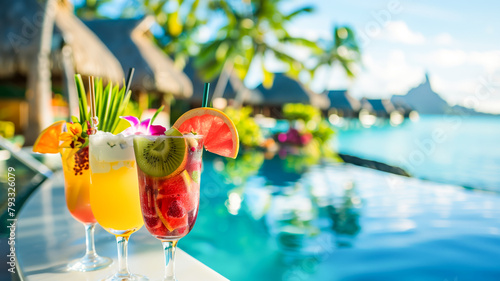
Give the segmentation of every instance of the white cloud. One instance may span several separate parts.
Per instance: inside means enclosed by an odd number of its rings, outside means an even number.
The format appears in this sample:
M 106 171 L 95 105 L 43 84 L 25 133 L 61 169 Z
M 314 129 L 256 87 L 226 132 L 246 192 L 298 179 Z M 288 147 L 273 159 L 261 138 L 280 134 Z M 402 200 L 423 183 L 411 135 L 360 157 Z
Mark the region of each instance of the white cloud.
M 453 37 L 448 33 L 441 33 L 434 37 L 434 42 L 438 45 L 450 45 L 454 43 L 455 41 Z
M 446 49 L 442 49 L 431 52 L 427 57 L 427 61 L 430 63 L 443 67 L 453 67 L 458 66 L 464 64 L 467 60 L 468 54 L 464 51 L 460 50 Z
M 425 38 L 423 34 L 418 32 L 412 31 L 404 21 L 392 21 L 388 23 L 383 32 L 382 37 L 387 40 L 394 42 L 405 43 L 405 44 L 416 45 L 425 43 Z
M 488 101 L 490 102 L 481 103 L 476 106 L 475 107 L 476 110 L 483 112 L 495 114 L 499 114 L 500 102 L 500 101 Z
M 458 49 L 439 49 L 432 52 L 424 56 L 425 60 L 427 64 L 442 67 L 472 66 L 479 66 L 483 68 L 485 72 L 492 73 L 500 68 L 500 51 L 492 50 L 494 51 L 486 51 L 482 52 L 474 51 L 468 52 Z
M 470 52 L 469 55 L 469 62 L 473 64 L 477 64 L 483 66 L 486 72 L 491 73 L 500 68 L 500 51 L 496 51 L 476 52 L 478 51 Z
M 475 81 L 475 77 L 455 77 L 455 79 L 444 78 L 444 77 L 435 73 L 431 73 L 431 84 L 434 91 L 440 94 L 452 105 L 461 103 L 464 97 L 469 95 L 474 92 L 474 90 L 477 85 L 477 81 Z
M 408 63 L 405 53 L 401 50 L 391 50 L 386 58 L 367 53 L 363 56 L 364 66 L 364 71 L 358 77 L 353 86 L 353 92 L 357 97 L 366 96 L 389 97 L 393 94 L 405 94 L 409 88 L 419 84 L 423 80 L 424 69 L 414 66 Z

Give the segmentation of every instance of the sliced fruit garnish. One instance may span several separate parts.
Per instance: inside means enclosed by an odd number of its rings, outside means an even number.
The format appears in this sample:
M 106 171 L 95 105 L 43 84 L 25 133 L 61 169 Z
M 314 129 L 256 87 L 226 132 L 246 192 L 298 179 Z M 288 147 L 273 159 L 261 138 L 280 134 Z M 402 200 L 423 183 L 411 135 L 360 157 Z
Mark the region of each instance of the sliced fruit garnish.
M 186 170 L 185 170 L 180 173 L 170 178 L 163 180 L 160 186 L 159 185 L 159 190 L 158 192 L 165 195 L 172 194 L 179 194 L 186 193 L 190 191 L 192 179 Z
M 194 170 L 191 175 L 192 180 L 198 184 L 200 183 L 201 172 L 198 170 Z
M 161 181 L 158 185 L 159 186 L 155 200 L 157 205 L 161 206 L 165 205 L 169 205 L 172 201 L 176 200 L 181 203 L 185 210 L 189 211 L 195 208 L 199 199 L 199 184 L 193 181 L 186 170 L 177 175 L 167 179 Z
M 188 216 L 186 211 L 179 200 L 174 200 L 167 203 L 169 201 L 163 201 L 157 202 L 156 209 L 157 207 L 157 212 L 161 220 L 170 232 L 178 228 L 182 227 L 187 226 L 188 222 Z
M 59 153 L 59 136 L 63 131 L 65 129 L 66 123 L 65 121 L 57 121 L 42 131 L 35 142 L 33 148 L 33 152 L 46 153 Z
M 219 110 L 212 108 L 196 108 L 186 112 L 174 123 L 173 127 L 178 129 L 182 134 L 195 133 L 203 136 L 203 142 L 206 150 L 219 155 L 227 157 L 236 158 L 239 150 L 239 140 L 238 133 L 234 124 L 230 118 L 226 114 Z
M 154 140 L 149 139 L 146 137 L 134 137 L 134 147 L 136 160 L 137 164 L 142 171 L 150 176 L 159 177 L 171 177 L 176 175 L 183 171 L 187 161 L 187 155 L 186 142 L 184 138 L 158 138 Z M 165 133 L 171 136 L 182 136 L 182 134 L 174 128 L 173 128 Z
M 192 152 L 194 153 L 198 153 L 199 157 L 195 156 L 197 155 L 192 155 L 188 158 L 187 163 L 185 168 L 191 177 L 192 180 L 198 183 L 200 182 L 201 168 L 202 167 L 201 152 Z

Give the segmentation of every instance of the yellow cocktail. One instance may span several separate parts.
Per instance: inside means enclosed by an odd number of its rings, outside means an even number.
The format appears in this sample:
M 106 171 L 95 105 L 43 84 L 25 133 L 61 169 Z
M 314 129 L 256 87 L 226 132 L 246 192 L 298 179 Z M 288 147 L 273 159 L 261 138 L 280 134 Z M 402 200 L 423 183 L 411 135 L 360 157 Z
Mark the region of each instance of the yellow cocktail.
M 113 162 L 101 161 L 97 166 L 108 166 L 107 172 L 92 171 L 91 206 L 96 218 L 100 225 L 112 234 L 125 235 L 129 235 L 143 226 L 143 221 L 140 208 L 140 202 L 138 190 L 138 181 L 135 160 L 114 161 Z M 96 164 L 95 156 L 91 156 L 92 165 Z
M 143 226 L 143 222 L 140 205 L 138 181 L 132 138 L 108 133 L 99 132 L 89 137 L 91 178 L 90 199 L 92 211 L 96 219 L 103 228 L 116 236 L 118 248 L 119 271 L 107 280 L 148 280 L 141 276 L 133 275 L 129 272 L 127 262 L 127 247 L 129 236 Z

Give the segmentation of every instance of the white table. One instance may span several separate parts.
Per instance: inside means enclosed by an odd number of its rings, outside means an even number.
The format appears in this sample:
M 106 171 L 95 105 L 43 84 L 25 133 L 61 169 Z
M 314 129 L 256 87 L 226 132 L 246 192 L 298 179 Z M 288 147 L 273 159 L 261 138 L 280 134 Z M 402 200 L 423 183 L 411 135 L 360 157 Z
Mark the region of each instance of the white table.
M 19 214 L 16 233 L 16 252 L 20 268 L 25 280 L 48 280 L 52 281 L 63 280 L 100 280 L 117 271 L 117 250 L 114 236 L 108 233 L 99 226 L 96 227 L 95 239 L 96 249 L 99 255 L 113 258 L 114 262 L 110 267 L 102 270 L 87 273 L 66 271 L 65 266 L 69 261 L 83 256 L 85 249 L 85 238 L 83 225 L 72 218 L 67 209 L 65 203 L 62 173 L 57 173 L 47 181 L 35 192 L 31 196 Z M 129 241 L 129 254 L 128 258 L 129 268 L 132 273 L 144 275 L 152 280 L 161 280 L 164 268 L 163 251 L 160 241 L 151 236 L 144 227 L 132 235 Z M 178 280 L 183 281 L 199 280 L 208 281 L 228 280 L 178 248 L 176 256 L 176 275 Z M 178 243 L 182 246 L 182 240 Z

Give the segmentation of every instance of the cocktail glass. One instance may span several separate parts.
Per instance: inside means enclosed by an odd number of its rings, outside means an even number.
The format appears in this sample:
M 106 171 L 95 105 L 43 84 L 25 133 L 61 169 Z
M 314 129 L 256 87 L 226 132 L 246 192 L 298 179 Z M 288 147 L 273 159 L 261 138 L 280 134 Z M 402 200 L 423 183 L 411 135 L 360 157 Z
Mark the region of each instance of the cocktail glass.
M 99 132 L 89 137 L 91 177 L 90 203 L 94 216 L 101 226 L 116 237 L 117 242 L 119 271 L 105 280 L 148 280 L 145 276 L 131 274 L 128 269 L 127 256 L 127 246 L 130 235 L 140 229 L 144 225 L 141 213 L 136 166 L 132 144 L 132 137 L 128 137 Z
M 66 202 L 69 212 L 75 219 L 84 224 L 86 233 L 86 252 L 83 257 L 68 264 L 68 269 L 70 270 L 87 272 L 101 269 L 107 267 L 112 263 L 112 259 L 97 255 L 94 244 L 94 234 L 95 226 L 97 222 L 92 212 L 90 204 L 90 186 L 89 151 L 88 146 L 82 149 L 76 148 L 64 148 L 60 149 L 65 183 L 65 192 Z
M 187 135 L 183 136 L 134 136 L 134 151 L 138 162 L 137 169 L 142 213 L 147 230 L 156 238 L 161 241 L 165 252 L 165 281 L 176 281 L 174 267 L 175 250 L 178 240 L 188 234 L 194 226 L 198 212 L 200 193 L 200 180 L 202 160 L 203 142 L 202 136 Z M 182 160 L 170 161 L 165 157 L 161 156 L 166 150 L 175 151 L 177 158 Z M 157 170 L 152 172 L 146 161 L 145 157 L 150 157 L 150 163 L 155 163 Z M 152 157 L 146 150 L 157 150 Z M 158 171 L 165 171 L 166 175 L 159 175 Z M 181 145 L 175 145 L 180 142 L 181 140 Z

